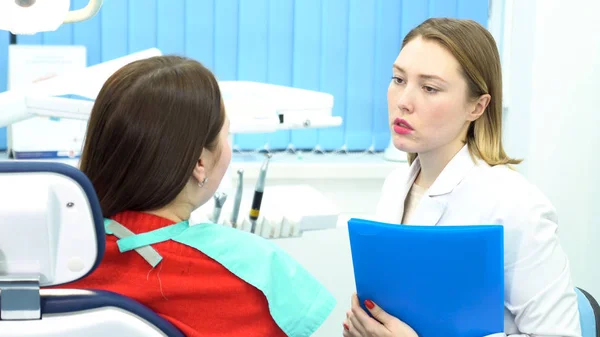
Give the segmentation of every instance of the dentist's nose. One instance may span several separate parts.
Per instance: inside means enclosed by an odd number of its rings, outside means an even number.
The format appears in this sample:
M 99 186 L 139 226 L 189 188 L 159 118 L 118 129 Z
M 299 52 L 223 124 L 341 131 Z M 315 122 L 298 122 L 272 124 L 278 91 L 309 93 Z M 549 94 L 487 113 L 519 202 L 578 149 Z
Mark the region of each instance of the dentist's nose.
M 400 111 L 404 113 L 412 113 L 414 110 L 414 91 L 408 86 L 398 91 L 397 95 L 396 104 Z

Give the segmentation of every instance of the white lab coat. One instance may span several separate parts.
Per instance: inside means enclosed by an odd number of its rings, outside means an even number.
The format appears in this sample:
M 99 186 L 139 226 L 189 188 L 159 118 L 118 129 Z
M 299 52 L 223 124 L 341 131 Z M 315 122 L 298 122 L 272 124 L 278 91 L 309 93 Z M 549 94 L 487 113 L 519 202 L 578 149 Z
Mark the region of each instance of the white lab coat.
M 478 159 L 474 164 L 466 145 L 450 162 L 422 198 L 408 224 L 440 226 L 451 225 L 503 224 L 505 233 L 505 305 L 504 320 L 505 334 L 511 336 L 581 336 L 577 298 L 571 278 L 569 261 L 559 242 L 557 234 L 557 215 L 552 205 L 536 187 L 526 181 L 520 174 L 506 166 L 490 166 Z M 403 215 L 404 201 L 420 169 L 418 158 L 410 167 L 408 181 L 404 170 L 393 171 L 386 179 L 377 209 L 377 220 L 390 223 L 400 223 Z

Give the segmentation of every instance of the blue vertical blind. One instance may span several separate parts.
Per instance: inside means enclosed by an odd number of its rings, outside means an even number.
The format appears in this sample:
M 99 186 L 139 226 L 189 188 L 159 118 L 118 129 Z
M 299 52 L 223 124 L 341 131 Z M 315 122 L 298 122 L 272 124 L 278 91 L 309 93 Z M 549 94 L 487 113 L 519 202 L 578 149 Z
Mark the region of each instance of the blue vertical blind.
M 297 149 L 337 150 L 343 147 L 349 151 L 382 150 L 388 146 L 390 136 L 387 115 L 386 91 L 391 75 L 391 66 L 399 51 L 402 39 L 408 31 L 429 17 L 452 17 L 472 19 L 487 27 L 488 17 L 488 0 L 210 0 L 106 0 L 98 15 L 89 21 L 62 26 L 57 31 L 17 37 L 17 44 L 72 45 L 86 45 L 88 53 L 88 66 L 156 46 L 165 54 L 180 54 L 196 59 L 212 70 L 220 80 L 246 80 L 270 83 L 326 92 L 334 96 L 335 103 L 333 114 L 343 118 L 343 125 L 337 128 L 281 131 L 271 134 L 236 135 L 234 140 L 235 146 L 242 150 L 262 149 L 266 144 L 272 150 L 285 149 L 292 145 Z M 5 90 L 8 34 L 0 33 L 0 90 Z M 88 0 L 74 0 L 70 6 L 74 9 L 84 7 Z M 0 149 L 5 140 L 0 133 Z

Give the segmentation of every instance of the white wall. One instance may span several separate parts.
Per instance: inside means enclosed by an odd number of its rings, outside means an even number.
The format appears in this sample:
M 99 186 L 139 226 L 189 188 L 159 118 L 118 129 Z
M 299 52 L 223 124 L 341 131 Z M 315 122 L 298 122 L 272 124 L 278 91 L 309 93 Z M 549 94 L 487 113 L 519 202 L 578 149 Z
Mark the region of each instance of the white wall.
M 600 32 L 600 21 L 597 16 L 600 11 L 600 2 L 593 0 L 542 0 L 530 1 L 514 0 L 509 15 L 512 15 L 511 52 L 508 73 L 511 100 L 509 104 L 505 122 L 505 136 L 507 149 L 511 155 L 525 158 L 525 163 L 518 169 L 545 193 L 558 210 L 561 241 L 569 256 L 576 285 L 589 290 L 595 297 L 600 298 L 600 270 L 597 259 L 600 255 L 600 195 L 593 190 L 600 188 L 600 132 L 596 129 L 600 124 Z

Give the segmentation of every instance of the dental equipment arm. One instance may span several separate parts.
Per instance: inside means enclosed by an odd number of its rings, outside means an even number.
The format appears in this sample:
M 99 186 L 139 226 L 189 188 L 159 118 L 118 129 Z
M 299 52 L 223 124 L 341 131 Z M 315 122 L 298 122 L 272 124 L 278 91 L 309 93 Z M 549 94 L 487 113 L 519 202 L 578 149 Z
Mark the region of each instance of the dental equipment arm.
M 64 19 L 63 23 L 67 24 L 68 23 L 72 23 L 84 21 L 89 19 L 96 15 L 102 6 L 103 0 L 90 0 L 87 5 L 83 8 L 78 10 L 69 11 Z
M 269 133 L 281 130 L 334 127 L 342 125 L 342 118 L 338 116 L 331 116 L 334 103 L 334 99 L 332 95 L 326 93 L 284 86 L 248 81 L 220 81 L 219 84 L 225 104 L 226 110 L 230 120 L 230 130 L 231 134 L 248 133 Z
M 81 9 L 70 11 L 70 0 L 0 0 L 0 30 L 6 30 L 16 35 L 32 35 L 36 33 L 43 32 L 56 31 L 62 24 L 66 24 L 84 21 L 94 17 L 98 12 L 102 6 L 103 0 L 89 0 L 86 6 Z
M 230 121 L 230 134 L 249 133 L 269 133 L 281 130 L 334 127 L 342 125 L 342 117 L 331 115 L 334 102 L 333 96 L 326 93 L 263 83 L 242 81 L 220 81 L 219 84 Z M 38 116 L 87 120 L 91 112 L 94 100 L 106 80 L 122 66 L 137 60 L 162 55 L 158 49 L 153 48 L 86 68 L 82 71 L 60 75 L 31 85 L 25 88 L 0 93 L 0 127 Z M 67 97 L 74 96 L 81 96 L 75 99 Z
M 342 125 L 342 118 L 330 115 L 333 107 L 333 96 L 325 93 L 262 83 L 238 81 L 221 81 L 219 83 L 231 124 L 230 130 L 231 134 L 248 133 L 271 133 L 280 130 L 333 127 Z M 93 106 L 93 101 L 107 78 L 119 68 L 132 61 L 161 54 L 158 49 L 151 49 L 90 67 L 81 72 L 63 75 L 33 84 L 23 89 L 0 93 L 0 128 L 37 116 L 87 120 Z M 69 11 L 70 0 L 0 0 L 0 30 L 7 30 L 15 34 L 34 34 L 39 32 L 56 30 L 61 24 L 79 22 L 92 18 L 101 8 L 103 0 L 89 0 L 85 8 Z M 82 100 L 58 96 L 72 95 L 81 96 Z
M 89 67 L 82 71 L 64 74 L 32 84 L 24 88 L 0 93 L 0 128 L 24 120 L 38 116 L 87 120 L 91 112 L 93 100 L 97 95 L 105 81 L 120 68 L 129 63 L 138 60 L 161 55 L 160 49 L 152 48 Z M 75 99 L 55 96 L 74 95 L 81 96 L 81 99 Z

